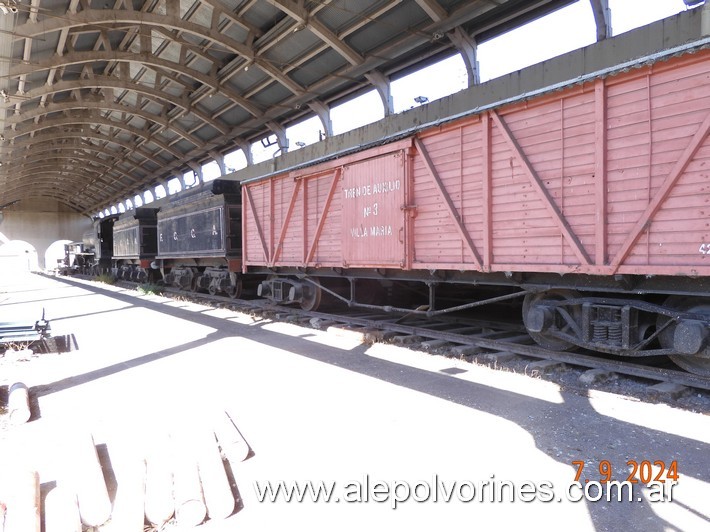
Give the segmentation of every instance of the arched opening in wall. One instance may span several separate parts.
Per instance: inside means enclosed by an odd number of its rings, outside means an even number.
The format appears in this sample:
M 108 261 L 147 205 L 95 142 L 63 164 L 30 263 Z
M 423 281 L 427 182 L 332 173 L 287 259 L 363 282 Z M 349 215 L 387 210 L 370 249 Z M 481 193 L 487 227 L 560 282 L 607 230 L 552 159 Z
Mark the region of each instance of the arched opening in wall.
M 375 89 L 368 92 L 334 107 L 331 110 L 331 117 L 333 130 L 333 134 L 337 135 L 368 124 L 375 122 L 384 118 L 384 108 L 381 100 Z
M 167 196 L 167 192 L 165 188 L 162 184 L 158 185 L 154 188 L 154 195 L 156 200 L 162 199 L 163 198 Z
M 219 165 L 216 161 L 212 161 L 202 166 L 203 182 L 209 182 L 221 177 L 221 171 Z
M 34 271 L 39 271 L 38 256 L 37 251 L 32 245 L 27 242 L 19 240 L 12 240 L 0 246 L 0 271 L 7 273 L 16 273 Z
M 479 44 L 477 50 L 477 57 L 480 69 L 480 81 L 484 82 L 594 43 L 596 39 L 596 30 L 590 2 L 576 2 Z
M 323 131 L 323 125 L 319 117 L 315 116 L 306 120 L 293 124 L 286 129 L 287 138 L 289 139 L 289 151 L 294 151 L 308 145 L 316 143 L 326 137 Z
M 45 253 L 44 263 L 46 269 L 51 270 L 57 267 L 61 267 L 64 263 L 65 255 L 65 245 L 72 242 L 69 240 L 59 240 L 52 243 L 47 249 Z
M 242 150 L 239 149 L 232 152 L 225 154 L 224 159 L 225 169 L 227 174 L 232 173 L 246 167 L 247 165 L 247 161 L 246 156 Z
M 177 177 L 173 177 L 175 178 L 170 179 L 167 184 L 168 188 L 168 194 L 172 195 L 177 193 L 181 191 L 183 187 L 181 179 Z
M 183 176 L 183 180 L 184 188 L 187 189 L 198 185 L 199 183 L 196 173 L 191 170 L 184 173 Z
M 426 103 L 436 100 L 467 88 L 468 80 L 464 62 L 460 54 L 456 54 L 391 82 L 391 92 L 394 104 L 394 111 L 398 113 Z

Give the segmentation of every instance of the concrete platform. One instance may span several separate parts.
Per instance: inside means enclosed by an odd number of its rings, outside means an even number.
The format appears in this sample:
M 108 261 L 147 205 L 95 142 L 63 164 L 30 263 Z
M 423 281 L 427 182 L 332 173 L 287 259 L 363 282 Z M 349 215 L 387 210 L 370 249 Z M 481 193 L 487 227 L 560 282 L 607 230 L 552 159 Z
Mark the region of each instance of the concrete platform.
M 251 447 L 252 455 L 243 462 L 230 462 L 240 499 L 239 510 L 226 520 L 210 520 L 195 529 L 208 531 L 321 530 L 442 530 L 649 531 L 710 530 L 710 417 L 600 393 L 586 398 L 538 379 L 491 370 L 390 345 L 363 345 L 357 340 L 295 325 L 262 321 L 245 315 L 108 286 L 28 275 L 0 288 L 0 318 L 46 311 L 55 335 L 74 334 L 79 349 L 68 353 L 33 356 L 29 361 L 13 361 L 0 357 L 0 386 L 23 380 L 35 400 L 30 423 L 0 429 L 0 484 L 9 477 L 6 472 L 22 465 L 39 470 L 43 491 L 71 477 L 70 455 L 73 435 L 90 430 L 98 447 L 118 470 L 125 456 L 141 456 L 172 432 L 202 430 L 212 415 L 228 410 Z M 651 502 L 652 492 L 636 483 L 631 502 L 568 500 L 567 492 L 577 473 L 576 461 L 585 462 L 580 480 L 598 481 L 603 460 L 612 467 L 611 480 L 626 481 L 630 462 L 665 462 L 666 468 L 676 460 L 679 477 L 670 501 Z M 259 491 L 279 483 L 335 483 L 331 502 L 291 501 L 259 502 Z M 581 488 L 571 488 L 572 498 L 580 498 Z M 651 471 L 644 465 L 637 472 L 645 477 Z

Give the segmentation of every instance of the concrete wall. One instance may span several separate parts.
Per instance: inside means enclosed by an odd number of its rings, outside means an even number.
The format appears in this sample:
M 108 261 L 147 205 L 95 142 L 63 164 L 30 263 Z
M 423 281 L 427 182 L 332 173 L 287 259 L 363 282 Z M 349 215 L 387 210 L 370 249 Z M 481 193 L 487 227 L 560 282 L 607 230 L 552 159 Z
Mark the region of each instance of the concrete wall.
M 690 10 L 624 34 L 551 59 L 446 97 L 354 130 L 244 169 L 229 175 L 225 179 L 241 181 L 263 177 L 329 158 L 336 154 L 354 150 L 427 125 L 435 125 L 458 115 L 472 114 L 481 109 L 509 99 L 530 96 L 541 89 L 563 84 L 573 83 L 583 76 L 615 67 L 621 64 L 700 40 L 710 35 L 710 4 L 700 8 Z
M 4 244 L 9 241 L 19 240 L 27 242 L 34 247 L 37 253 L 37 264 L 40 269 L 53 268 L 56 264 L 46 265 L 44 259 L 47 248 L 53 243 L 58 240 L 82 241 L 83 233 L 92 228 L 92 222 L 88 217 L 78 214 L 59 202 L 52 200 L 37 200 L 25 200 L 18 204 L 3 209 L 0 222 L 0 244 Z M 14 261 L 5 257 L 0 266 L 12 264 L 16 265 L 19 261 Z

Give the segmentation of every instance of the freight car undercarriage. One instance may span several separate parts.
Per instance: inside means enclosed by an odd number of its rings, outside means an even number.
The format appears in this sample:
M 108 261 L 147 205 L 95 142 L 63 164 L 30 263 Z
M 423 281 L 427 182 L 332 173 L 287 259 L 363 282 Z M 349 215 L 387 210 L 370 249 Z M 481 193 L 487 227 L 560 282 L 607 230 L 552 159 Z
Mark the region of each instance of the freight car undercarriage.
M 429 317 L 522 300 L 522 304 L 514 312 L 520 312 L 526 329 L 535 342 L 544 348 L 561 351 L 581 348 L 626 357 L 668 356 L 685 370 L 710 377 L 710 304 L 702 295 L 703 279 L 687 279 L 681 284 L 676 277 L 670 285 L 663 279 L 620 276 L 613 281 L 585 276 L 557 277 L 556 281 L 544 275 L 504 274 L 496 275 L 496 281 L 492 286 L 490 273 L 485 282 L 478 281 L 477 274 L 450 274 L 459 281 L 446 278 L 446 272 L 421 272 L 418 278 L 393 271 L 389 277 L 383 269 L 368 275 L 361 271 L 355 276 L 350 272 L 337 269 L 317 272 L 317 277 L 293 270 L 289 276 L 272 272 L 258 287 L 257 294 L 281 304 L 296 304 L 307 310 L 316 310 L 326 298 L 351 307 Z M 391 287 L 397 284 L 420 285 L 422 297 L 415 306 L 380 304 L 392 298 Z M 471 296 L 462 302 L 443 305 L 438 295 L 438 288 L 451 292 L 452 286 L 462 294 L 471 291 Z M 481 297 L 472 291 L 484 289 L 490 291 Z M 674 295 L 669 295 L 668 286 L 674 286 Z M 582 292 L 572 286 L 586 288 Z
M 202 290 L 208 292 L 212 295 L 224 294 L 231 298 L 236 298 L 240 296 L 242 291 L 242 282 L 238 273 L 228 271 L 228 267 L 220 266 L 201 266 L 180 264 L 182 265 L 174 266 L 163 277 L 164 284 L 185 290 L 189 290 L 195 292 Z

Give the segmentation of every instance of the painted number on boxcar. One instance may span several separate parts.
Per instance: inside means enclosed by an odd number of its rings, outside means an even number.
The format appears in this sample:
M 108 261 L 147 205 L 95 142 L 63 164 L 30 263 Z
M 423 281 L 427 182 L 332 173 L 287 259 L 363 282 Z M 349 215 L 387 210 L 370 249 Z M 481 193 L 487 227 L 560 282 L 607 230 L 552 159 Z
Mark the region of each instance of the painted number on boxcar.
M 404 167 L 401 152 L 368 160 L 345 167 L 342 183 L 344 258 L 348 265 L 376 266 L 383 265 L 400 265 L 403 258 L 403 245 L 404 217 L 400 207 L 404 202 Z

